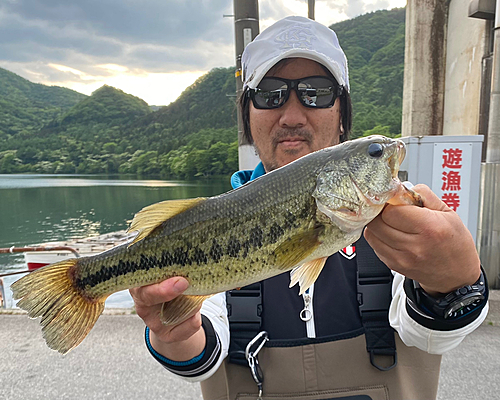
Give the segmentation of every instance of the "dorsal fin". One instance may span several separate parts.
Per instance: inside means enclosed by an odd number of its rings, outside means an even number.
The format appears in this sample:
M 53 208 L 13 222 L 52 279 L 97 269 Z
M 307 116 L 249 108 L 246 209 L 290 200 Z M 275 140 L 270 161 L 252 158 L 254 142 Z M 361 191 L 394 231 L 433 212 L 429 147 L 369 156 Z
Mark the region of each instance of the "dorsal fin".
M 206 198 L 199 197 L 201 198 L 174 200 L 169 200 L 153 204 L 142 209 L 135 215 L 128 229 L 128 232 L 138 231 L 139 232 L 129 247 L 148 236 L 151 232 L 165 221 L 178 214 L 192 207 L 201 202 L 206 200 Z

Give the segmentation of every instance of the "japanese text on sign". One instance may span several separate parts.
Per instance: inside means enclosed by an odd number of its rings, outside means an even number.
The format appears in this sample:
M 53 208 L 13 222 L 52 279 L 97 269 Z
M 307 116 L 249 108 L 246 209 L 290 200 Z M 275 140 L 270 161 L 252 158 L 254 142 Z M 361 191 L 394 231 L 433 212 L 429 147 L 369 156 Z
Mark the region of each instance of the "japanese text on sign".
M 441 188 L 443 192 L 441 199 L 452 209 L 456 212 L 460 204 L 460 198 L 459 193 L 461 190 L 461 176 L 459 171 L 462 167 L 462 150 L 456 148 L 452 149 L 443 149 L 443 163 L 442 165 L 443 169 L 442 176 L 443 184 Z M 447 169 L 452 169 L 454 170 L 447 171 Z
M 440 198 L 445 203 L 453 210 L 457 212 L 465 224 L 467 224 L 469 203 L 470 182 L 471 176 L 470 174 L 472 154 L 472 149 L 471 145 L 462 143 L 436 143 L 434 147 L 433 178 L 433 182 L 432 186 L 434 191 Z

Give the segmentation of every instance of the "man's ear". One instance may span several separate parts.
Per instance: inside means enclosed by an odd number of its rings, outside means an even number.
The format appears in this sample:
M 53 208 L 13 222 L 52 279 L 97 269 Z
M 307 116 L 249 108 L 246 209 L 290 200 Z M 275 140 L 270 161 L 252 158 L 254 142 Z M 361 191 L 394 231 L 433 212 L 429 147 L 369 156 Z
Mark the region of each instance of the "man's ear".
M 345 131 L 343 125 L 342 115 L 340 111 L 339 112 L 339 119 L 340 117 L 339 125 L 339 129 L 340 133 L 339 140 L 340 143 L 344 142 L 346 139 L 345 135 Z

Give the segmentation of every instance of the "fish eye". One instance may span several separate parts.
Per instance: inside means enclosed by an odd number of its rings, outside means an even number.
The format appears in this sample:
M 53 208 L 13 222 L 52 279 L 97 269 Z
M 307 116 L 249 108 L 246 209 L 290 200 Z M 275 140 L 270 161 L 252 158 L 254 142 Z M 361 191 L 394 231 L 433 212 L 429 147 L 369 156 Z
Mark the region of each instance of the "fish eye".
M 379 143 L 373 143 L 369 145 L 368 149 L 368 153 L 371 157 L 378 158 L 382 156 L 384 150 L 383 146 Z

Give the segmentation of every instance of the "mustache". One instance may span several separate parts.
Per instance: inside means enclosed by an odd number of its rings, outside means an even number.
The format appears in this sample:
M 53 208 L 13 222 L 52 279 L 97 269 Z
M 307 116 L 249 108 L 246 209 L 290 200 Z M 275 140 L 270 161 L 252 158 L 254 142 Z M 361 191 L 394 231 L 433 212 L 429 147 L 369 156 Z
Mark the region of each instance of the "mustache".
M 307 129 L 297 128 L 293 128 L 291 129 L 283 129 L 276 131 L 272 140 L 273 147 L 276 148 L 279 143 L 284 140 L 291 138 L 300 138 L 308 142 L 312 142 L 313 136 Z

